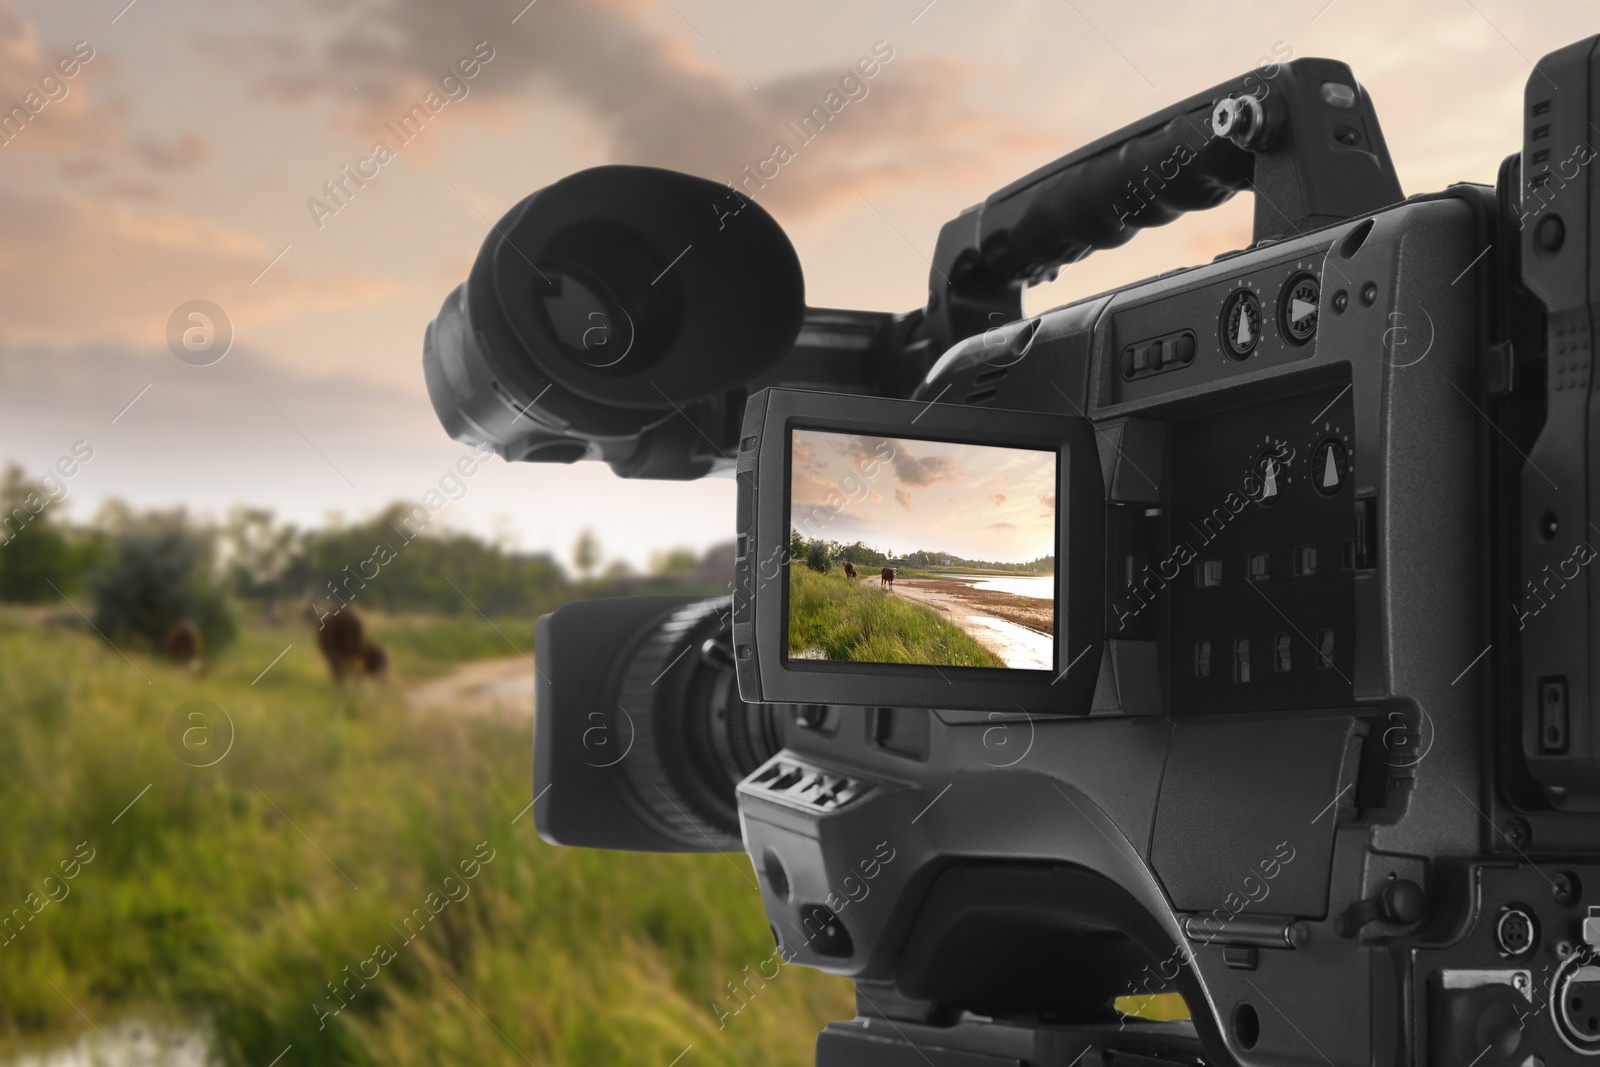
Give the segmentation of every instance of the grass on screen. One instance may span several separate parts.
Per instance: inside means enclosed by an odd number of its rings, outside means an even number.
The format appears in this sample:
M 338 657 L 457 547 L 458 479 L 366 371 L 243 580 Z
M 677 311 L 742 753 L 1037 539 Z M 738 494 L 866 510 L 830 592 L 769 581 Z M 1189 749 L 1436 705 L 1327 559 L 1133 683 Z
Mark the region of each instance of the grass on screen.
M 880 587 L 877 575 L 864 572 L 858 581 L 849 581 L 840 568 L 823 575 L 800 565 L 789 566 L 789 653 L 791 657 L 820 654 L 823 658 L 839 661 L 983 667 L 1005 667 L 1003 660 L 932 609 Z

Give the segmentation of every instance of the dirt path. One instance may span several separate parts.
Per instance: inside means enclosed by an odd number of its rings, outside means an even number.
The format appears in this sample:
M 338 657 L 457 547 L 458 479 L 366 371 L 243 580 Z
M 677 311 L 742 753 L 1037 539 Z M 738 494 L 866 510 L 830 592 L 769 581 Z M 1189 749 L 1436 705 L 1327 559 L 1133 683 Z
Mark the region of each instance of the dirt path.
M 534 709 L 535 673 L 531 662 L 521 655 L 499 659 L 475 661 L 462 664 L 445 676 L 412 685 L 405 693 L 405 700 L 414 707 L 465 715 L 498 715 L 512 717 L 532 717 Z
M 972 590 L 963 583 L 937 579 L 902 579 L 895 582 L 894 592 L 937 611 L 1002 659 L 1010 668 L 1053 670 L 1054 642 L 1050 635 L 1001 617 L 1001 612 L 985 607 L 984 600 L 993 599 L 995 608 L 1009 608 L 1005 601 L 1027 599 Z M 1017 613 L 1013 607 L 1003 613 L 1016 618 Z

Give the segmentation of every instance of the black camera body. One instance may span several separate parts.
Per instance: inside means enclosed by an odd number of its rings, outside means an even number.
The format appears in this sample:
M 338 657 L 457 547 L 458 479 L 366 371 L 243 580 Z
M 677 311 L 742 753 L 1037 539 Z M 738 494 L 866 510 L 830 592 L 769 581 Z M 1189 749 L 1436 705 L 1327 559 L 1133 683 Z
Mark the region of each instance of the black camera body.
M 1600 187 L 1587 168 L 1600 115 L 1600 55 L 1592 38 L 1543 58 L 1528 82 L 1523 145 L 1491 188 L 1469 184 L 1403 200 L 1369 100 L 1342 64 L 1303 59 L 1217 87 L 1057 161 L 946 224 L 934 259 L 928 307 L 900 316 L 795 309 L 786 246 L 759 207 L 709 183 L 700 236 L 674 184 L 660 224 L 554 256 L 512 244 L 538 193 L 491 234 L 479 266 L 513 251 L 588 293 L 537 293 L 570 309 L 517 327 L 525 384 L 480 397 L 446 393 L 435 381 L 481 361 L 485 316 L 516 322 L 519 291 L 482 272 L 446 305 L 471 328 L 429 331 L 430 387 L 441 412 L 497 411 L 446 425 L 526 458 L 608 457 L 624 473 L 731 471 L 739 482 L 735 573 L 729 598 L 636 598 L 573 604 L 539 621 L 534 818 L 549 841 L 598 847 L 749 852 L 782 958 L 854 979 L 859 1015 L 819 1035 L 818 1065 L 1155 1063 L 1577 1065 L 1600 1056 L 1600 719 L 1590 677 L 1600 610 L 1589 567 L 1599 505 L 1590 438 Z M 674 396 L 658 368 L 603 364 L 629 383 L 622 430 L 573 404 L 537 422 L 538 447 L 494 427 L 532 411 L 531 391 L 577 380 L 537 370 L 607 341 L 560 330 L 590 298 L 603 320 L 672 322 L 671 310 L 627 311 L 643 279 L 689 242 L 712 270 L 718 234 L 743 221 L 757 231 L 715 269 L 747 274 L 771 255 L 779 281 L 740 313 L 772 328 L 701 357 L 694 395 Z M 1065 264 L 1245 188 L 1257 196 L 1252 248 L 1024 318 L 1019 291 Z M 1010 553 L 864 555 L 844 535 L 911 522 L 954 543 L 1006 545 Z M 1158 993 L 1181 993 L 1189 1020 L 1156 1023 L 1133 1009 Z M 608 167 L 606 181 L 649 188 L 651 172 Z M 1025 515 L 995 479 L 1029 487 Z M 658 337 L 659 360 L 691 359 Z M 643 404 L 647 380 L 668 404 Z

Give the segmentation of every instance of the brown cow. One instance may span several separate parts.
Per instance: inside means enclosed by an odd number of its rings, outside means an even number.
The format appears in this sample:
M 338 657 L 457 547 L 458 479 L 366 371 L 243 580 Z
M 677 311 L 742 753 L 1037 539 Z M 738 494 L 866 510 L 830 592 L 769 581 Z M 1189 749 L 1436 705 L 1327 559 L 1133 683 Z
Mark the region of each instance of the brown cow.
M 193 671 L 199 669 L 203 647 L 203 640 L 200 631 L 191 621 L 180 621 L 172 627 L 167 636 L 165 644 L 166 656 L 171 664 Z
M 882 567 L 880 574 L 880 587 L 886 586 L 891 593 L 896 576 L 896 569 L 891 567 Z
M 370 677 L 381 678 L 386 676 L 388 667 L 388 657 L 386 651 L 379 645 L 369 639 L 364 642 L 363 653 L 363 669 L 365 674 Z
M 846 579 L 852 581 L 856 580 L 858 576 L 856 571 L 850 561 L 844 561 L 844 568 Z
M 366 635 L 364 624 L 360 616 L 353 608 L 347 606 L 322 618 L 318 633 L 319 649 L 327 660 L 335 682 L 342 682 L 348 677 L 381 676 L 387 671 L 388 659 L 386 652 Z

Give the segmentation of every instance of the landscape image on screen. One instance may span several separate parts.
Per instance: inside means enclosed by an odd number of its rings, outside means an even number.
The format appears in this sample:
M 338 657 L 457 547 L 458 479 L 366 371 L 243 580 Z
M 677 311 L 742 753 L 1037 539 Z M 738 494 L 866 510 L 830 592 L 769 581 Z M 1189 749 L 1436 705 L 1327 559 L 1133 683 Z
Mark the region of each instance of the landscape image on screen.
M 789 659 L 1047 670 L 1054 669 L 1056 502 L 1056 454 L 1049 451 L 797 429 L 791 431 L 788 651 Z

